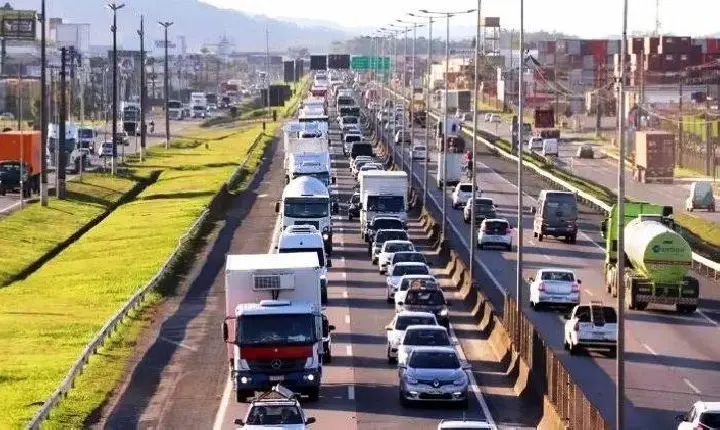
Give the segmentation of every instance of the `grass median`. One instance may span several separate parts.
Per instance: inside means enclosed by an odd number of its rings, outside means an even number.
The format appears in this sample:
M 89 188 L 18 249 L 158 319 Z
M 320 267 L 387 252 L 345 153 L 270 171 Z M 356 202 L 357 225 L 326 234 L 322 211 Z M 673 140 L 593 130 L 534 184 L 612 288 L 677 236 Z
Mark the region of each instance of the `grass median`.
M 0 360 L 0 428 L 22 427 L 60 382 L 85 345 L 130 296 L 155 275 L 176 247 L 178 240 L 200 215 L 222 183 L 226 181 L 245 158 L 248 149 L 261 129 L 256 125 L 226 139 L 196 145 L 194 140 L 177 140 L 170 149 L 151 148 L 144 163 L 130 166 L 134 173 L 144 176 L 148 171 L 161 170 L 158 180 L 146 188 L 135 200 L 120 207 L 64 251 L 26 279 L 0 291 L 0 341 L 4 345 Z M 47 427 L 80 428 L 87 415 L 101 404 L 122 376 L 125 364 L 139 330 L 136 324 L 122 327 L 123 335 L 115 337 L 108 353 L 97 355 L 75 389 L 54 414 Z
M 35 203 L 0 220 L 0 285 L 6 285 L 42 257 L 75 234 L 90 222 L 113 208 L 116 203 L 139 183 L 134 179 L 91 173 L 86 173 L 81 180 L 77 178 L 67 182 L 67 200 L 59 200 L 51 197 L 47 208 Z

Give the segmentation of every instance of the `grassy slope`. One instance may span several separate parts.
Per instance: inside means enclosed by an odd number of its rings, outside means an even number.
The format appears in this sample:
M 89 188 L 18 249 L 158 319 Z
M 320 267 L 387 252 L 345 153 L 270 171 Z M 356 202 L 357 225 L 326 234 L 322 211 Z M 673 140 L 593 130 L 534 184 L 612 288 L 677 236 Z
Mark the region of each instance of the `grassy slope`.
M 136 180 L 99 174 L 84 174 L 82 182 L 78 179 L 67 182 L 68 199 L 62 201 L 50 197 L 48 209 L 33 203 L 21 211 L 16 212 L 0 221 L 0 285 L 5 285 L 9 280 L 74 233 L 93 219 L 105 212 L 134 186 L 137 184 Z

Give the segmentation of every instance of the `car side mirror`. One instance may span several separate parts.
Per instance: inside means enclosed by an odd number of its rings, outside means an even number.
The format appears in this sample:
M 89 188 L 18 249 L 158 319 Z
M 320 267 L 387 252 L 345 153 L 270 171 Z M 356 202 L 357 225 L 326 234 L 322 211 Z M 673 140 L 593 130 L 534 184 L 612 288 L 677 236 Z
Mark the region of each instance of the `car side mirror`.
M 393 327 L 389 325 L 388 324 L 385 328 L 386 331 L 390 331 L 393 330 Z
M 275 203 L 275 212 L 278 213 L 279 213 L 280 209 L 280 202 L 278 201 L 276 202 Z
M 316 422 L 316 418 L 314 417 L 309 417 L 305 420 L 305 424 L 307 425 L 312 424 Z
M 582 284 L 582 280 L 578 279 L 577 282 L 579 285 Z
M 327 266 L 328 268 L 332 268 L 332 260 L 328 259 L 327 262 Z
M 336 326 L 332 325 L 329 325 L 328 328 L 329 331 L 332 331 L 336 330 Z
M 244 420 L 239 418 L 234 419 L 234 425 L 239 425 L 243 426 L 244 424 Z

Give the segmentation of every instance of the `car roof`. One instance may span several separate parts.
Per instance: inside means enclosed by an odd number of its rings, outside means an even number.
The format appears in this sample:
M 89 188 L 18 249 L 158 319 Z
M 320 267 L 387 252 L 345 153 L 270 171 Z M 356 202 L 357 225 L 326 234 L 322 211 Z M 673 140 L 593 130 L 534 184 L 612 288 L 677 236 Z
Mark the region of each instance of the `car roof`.
M 443 331 L 447 332 L 446 328 L 440 325 L 411 325 L 413 326 L 409 326 L 406 330 L 428 330 Z
M 396 315 L 398 318 L 402 316 L 416 317 L 419 316 L 430 316 L 434 318 L 434 314 L 430 312 L 424 311 L 412 311 L 405 310 L 398 312 Z
M 538 269 L 539 274 L 540 273 L 549 272 L 553 272 L 570 273 L 574 275 L 574 271 L 570 269 L 560 268 L 544 268 L 542 269 Z
M 714 402 L 698 401 L 693 405 L 698 412 L 716 412 L 720 411 L 720 402 Z
M 390 216 L 376 216 L 374 217 L 373 217 L 372 221 L 389 219 L 394 220 L 401 222 L 401 221 L 399 218 Z
M 473 185 L 472 182 L 468 182 L 462 181 L 464 182 L 460 182 L 456 185 L 460 186 L 464 186 L 468 185 L 471 186 Z
M 396 266 L 395 267 L 417 266 L 423 266 L 427 267 L 427 264 L 419 262 L 400 262 L 394 265 Z
M 396 252 L 395 255 L 408 254 L 418 254 L 422 255 L 422 252 L 418 251 L 398 251 L 400 252 Z
M 384 242 L 385 245 L 392 244 L 408 244 L 412 245 L 412 242 L 408 240 L 391 240 Z
M 442 420 L 440 423 L 438 428 L 442 429 L 465 428 L 491 429 L 494 427 L 487 422 L 482 420 L 474 420 L 468 421 L 462 420 Z
M 503 222 L 509 224 L 509 222 L 507 219 L 503 218 L 487 218 L 483 220 L 483 224 L 485 222 Z
M 426 352 L 449 352 L 453 353 L 457 356 L 455 349 L 451 346 L 418 346 L 413 349 L 413 353 Z
M 433 275 L 427 275 L 414 274 L 410 275 L 402 275 L 401 279 L 405 278 L 420 279 L 427 279 L 437 281 L 437 278 Z M 406 262 L 399 262 L 401 263 L 397 263 L 397 265 L 403 264 Z

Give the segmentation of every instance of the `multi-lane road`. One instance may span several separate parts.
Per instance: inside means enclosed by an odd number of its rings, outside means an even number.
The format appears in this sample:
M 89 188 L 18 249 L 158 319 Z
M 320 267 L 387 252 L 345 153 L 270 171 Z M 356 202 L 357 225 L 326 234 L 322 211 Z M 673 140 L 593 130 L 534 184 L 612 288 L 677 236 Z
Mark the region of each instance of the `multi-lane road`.
M 701 311 L 689 316 L 676 314 L 668 310 L 627 311 L 626 359 L 627 379 L 627 428 L 672 428 L 676 414 L 687 409 L 696 399 L 720 400 L 720 368 L 716 365 L 720 352 L 720 344 L 711 340 L 720 337 L 720 289 L 717 284 L 696 274 L 701 284 Z M 574 245 L 552 240 L 539 243 L 532 238 L 532 215 L 528 210 L 523 214 L 524 238 L 524 255 L 523 276 L 526 280 L 540 267 L 560 267 L 573 269 L 583 281 L 582 300 L 601 300 L 611 303 L 615 300 L 605 293 L 603 267 L 604 257 L 599 230 L 601 215 L 589 208 L 581 208 L 580 216 L 582 233 Z M 537 312 L 530 309 L 527 301 L 528 283 L 522 286 L 524 311 L 565 364 L 588 397 L 611 423 L 614 416 L 615 360 L 600 354 L 572 357 L 563 350 L 562 337 L 564 320 L 561 315 L 551 312 Z M 494 199 L 500 214 L 517 227 L 516 166 L 490 154 L 482 144 L 480 150 L 475 157 L 479 183 L 484 196 Z M 476 262 L 482 270 L 475 282 L 499 305 L 504 294 L 515 296 L 516 253 L 485 250 L 478 252 Z M 433 177 L 436 171 L 436 155 L 432 154 L 429 164 L 429 190 L 431 211 L 438 217 L 442 198 L 448 199 L 448 235 L 456 249 L 467 249 L 470 243 L 469 228 L 463 221 L 461 211 L 451 209 L 449 189 L 444 195 L 434 185 Z M 524 206 L 532 207 L 540 190 L 548 187 L 531 175 L 526 175 L 524 185 Z M 422 184 L 424 163 L 414 162 L 415 184 Z M 395 156 L 399 161 L 399 147 Z
M 0 215 L 6 215 L 20 208 L 20 193 L 17 194 L 9 194 L 4 196 L 0 196 Z M 180 121 L 171 121 L 171 136 L 176 135 L 189 127 L 201 123 L 197 120 Z M 148 136 L 147 143 L 148 147 L 156 146 L 164 142 L 165 138 L 164 127 L 156 127 L 156 133 Z M 118 147 L 118 157 L 125 149 L 125 154 L 129 155 L 135 153 L 137 147 L 139 147 L 139 138 L 130 137 L 128 146 L 124 147 Z M 92 154 L 91 159 L 92 165 L 88 168 L 93 169 L 103 166 L 103 161 L 96 154 Z M 55 170 L 48 171 L 48 182 L 51 189 L 54 189 L 55 180 Z M 102 139 L 98 138 L 95 145 L 100 145 Z M 76 175 L 68 175 L 67 180 L 73 179 Z M 104 128 L 99 130 L 100 136 L 103 136 Z M 160 125 L 160 119 L 156 122 Z

